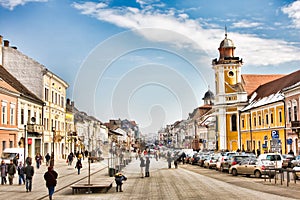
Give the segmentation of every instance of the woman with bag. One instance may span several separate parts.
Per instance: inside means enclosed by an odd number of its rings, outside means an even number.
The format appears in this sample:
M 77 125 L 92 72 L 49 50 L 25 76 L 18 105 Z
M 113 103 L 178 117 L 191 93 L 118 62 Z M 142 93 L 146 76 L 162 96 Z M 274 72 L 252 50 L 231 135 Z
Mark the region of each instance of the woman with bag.
M 78 176 L 80 174 L 80 170 L 82 167 L 81 159 L 78 159 L 76 163 L 75 169 L 76 167 L 78 171 Z

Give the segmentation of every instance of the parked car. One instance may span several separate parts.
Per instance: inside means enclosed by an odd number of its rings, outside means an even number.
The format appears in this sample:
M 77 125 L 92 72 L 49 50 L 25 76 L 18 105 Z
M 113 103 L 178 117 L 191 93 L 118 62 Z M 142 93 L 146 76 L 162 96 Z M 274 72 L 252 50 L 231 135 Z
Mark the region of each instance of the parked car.
M 288 160 L 284 159 L 282 155 L 279 153 L 267 153 L 265 154 L 261 154 L 258 158 L 258 159 L 265 160 L 269 160 L 273 162 L 274 162 L 274 163 L 277 169 L 278 168 L 287 168 L 288 166 Z
M 206 168 L 210 168 L 208 169 L 214 168 L 216 167 L 216 163 L 219 157 L 218 155 L 210 155 L 204 162 L 204 167 Z
M 198 161 L 198 165 L 201 167 L 204 167 L 204 161 L 210 156 L 205 154 L 204 154 L 202 155 L 201 155 Z
M 234 165 L 230 167 L 229 172 L 230 173 L 234 176 L 241 175 L 245 175 L 249 176 L 253 175 L 257 178 L 259 178 L 264 174 L 265 174 L 271 177 L 269 178 L 274 178 L 275 174 L 275 166 L 273 162 L 269 160 L 257 159 L 256 159 L 252 157 L 251 158 L 247 158 L 243 160 L 238 164 Z
M 291 161 L 291 163 L 292 167 L 299 166 L 300 166 L 300 155 L 299 155 L 295 157 L 294 160 Z
M 296 157 L 290 154 L 284 154 L 282 155 L 286 163 L 287 161 L 288 165 L 287 167 L 292 168 L 293 167 L 292 164 L 292 160 L 296 159 L 294 158 Z
M 253 158 L 254 160 L 255 156 L 254 154 L 237 154 L 235 155 L 230 155 L 227 161 L 223 163 L 221 171 L 229 171 L 230 167 L 234 165 L 238 164 L 243 160 L 247 158 Z
M 218 170 L 222 172 L 229 169 L 228 166 L 228 163 L 230 159 L 233 155 L 237 155 L 239 153 L 235 152 L 226 152 L 221 156 L 220 156 L 216 164 L 216 170 Z M 227 167 L 225 167 L 226 165 Z
M 300 176 L 300 165 L 296 165 L 298 166 L 293 167 L 294 172 L 295 170 L 294 177 L 296 179 L 298 179 Z

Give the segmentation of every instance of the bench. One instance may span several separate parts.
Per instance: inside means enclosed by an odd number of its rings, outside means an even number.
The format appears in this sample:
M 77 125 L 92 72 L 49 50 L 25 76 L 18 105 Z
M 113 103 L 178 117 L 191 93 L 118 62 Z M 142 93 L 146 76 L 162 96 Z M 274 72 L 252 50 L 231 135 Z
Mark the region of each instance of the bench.
M 85 183 L 76 183 L 72 185 L 71 186 L 72 190 L 72 194 L 79 193 L 81 191 L 88 191 L 88 193 L 94 193 L 103 191 L 108 192 L 108 190 L 112 187 L 114 180 L 115 179 L 104 179 L 100 181 L 96 181 L 99 183 L 83 184 Z

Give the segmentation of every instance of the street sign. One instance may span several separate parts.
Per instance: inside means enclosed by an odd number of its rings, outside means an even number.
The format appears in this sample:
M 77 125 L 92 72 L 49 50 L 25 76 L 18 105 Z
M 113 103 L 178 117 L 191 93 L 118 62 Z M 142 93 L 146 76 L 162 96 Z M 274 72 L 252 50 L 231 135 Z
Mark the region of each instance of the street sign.
M 278 139 L 279 138 L 279 134 L 278 130 L 273 130 L 272 129 L 271 134 L 272 139 Z

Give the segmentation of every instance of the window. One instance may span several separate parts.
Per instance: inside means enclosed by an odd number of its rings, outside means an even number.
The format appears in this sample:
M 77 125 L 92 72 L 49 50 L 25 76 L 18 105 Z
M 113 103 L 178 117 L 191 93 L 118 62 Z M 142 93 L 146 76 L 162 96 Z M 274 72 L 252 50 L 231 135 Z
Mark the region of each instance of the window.
M 55 103 L 56 105 L 58 101 L 57 100 L 57 93 L 55 93 Z
M 242 120 L 242 128 L 244 128 L 245 127 L 244 120 L 243 118 Z
M 22 107 L 21 112 L 21 124 L 24 124 L 24 109 Z
M 6 141 L 2 141 L 2 152 L 5 148 L 6 150 Z
M 291 121 L 292 114 L 291 111 L 291 107 L 289 107 L 288 110 L 288 119 L 290 123 Z
M 260 115 L 258 121 L 259 125 L 260 127 L 262 123 L 261 122 L 261 117 Z
M 45 101 L 49 101 L 49 89 L 47 88 L 45 88 L 45 95 L 44 93 L 45 97 L 44 95 Z
M 7 104 L 3 102 L 2 105 L 2 124 L 7 124 Z
M 279 111 L 279 122 L 282 123 L 282 113 L 283 112 Z
M 297 106 L 294 106 L 294 121 L 297 121 Z
M 28 110 L 28 116 L 27 123 L 31 122 L 30 117 L 31 119 L 31 110 Z
M 13 148 L 13 141 L 9 141 L 9 148 Z
M 10 123 L 11 125 L 15 125 L 15 119 L 14 121 L 15 117 L 15 110 L 14 105 L 11 105 L 10 110 Z
M 254 128 L 256 125 L 256 117 L 254 117 Z
M 267 126 L 269 123 L 268 114 L 266 114 L 266 121 L 265 119 Z
M 274 123 L 273 114 L 272 112 L 270 116 L 271 124 L 273 124 Z
M 54 103 L 54 91 L 52 91 L 52 103 Z
M 62 95 L 61 100 L 61 106 L 64 107 L 64 97 Z
M 231 125 L 232 131 L 237 131 L 237 125 L 236 120 L 237 122 L 236 115 L 237 114 L 233 114 L 231 117 Z

